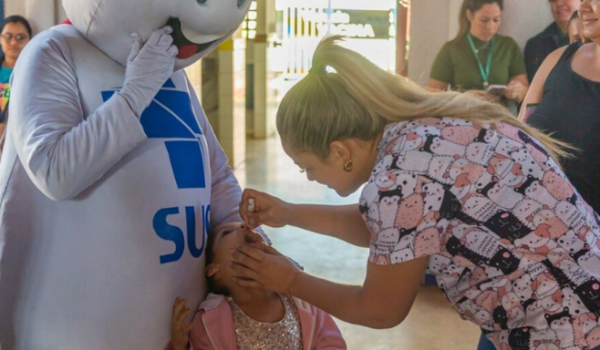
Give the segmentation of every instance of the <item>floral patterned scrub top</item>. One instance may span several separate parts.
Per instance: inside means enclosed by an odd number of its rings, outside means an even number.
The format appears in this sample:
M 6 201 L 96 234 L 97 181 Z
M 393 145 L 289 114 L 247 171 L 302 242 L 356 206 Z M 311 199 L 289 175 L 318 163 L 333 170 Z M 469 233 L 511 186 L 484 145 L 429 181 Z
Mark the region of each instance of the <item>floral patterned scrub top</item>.
M 600 346 L 600 281 L 600 218 L 582 199 L 541 144 L 518 128 L 500 122 L 496 127 L 475 125 L 464 120 L 451 118 L 424 118 L 409 122 L 398 122 L 387 126 L 379 146 L 377 163 L 360 199 L 360 209 L 371 232 L 370 261 L 377 264 L 395 264 L 429 255 L 428 273 L 436 275 L 439 286 L 461 316 L 478 324 L 499 349 L 527 350 L 534 349 L 584 349 Z

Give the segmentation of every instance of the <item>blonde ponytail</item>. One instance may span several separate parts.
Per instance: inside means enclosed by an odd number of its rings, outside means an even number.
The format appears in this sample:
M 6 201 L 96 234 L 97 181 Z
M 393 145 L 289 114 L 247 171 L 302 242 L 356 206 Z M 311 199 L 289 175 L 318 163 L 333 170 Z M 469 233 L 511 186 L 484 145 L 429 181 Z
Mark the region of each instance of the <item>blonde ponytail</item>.
M 375 140 L 387 123 L 412 120 L 427 117 L 452 117 L 495 127 L 495 123 L 504 123 L 515 126 L 540 141 L 555 160 L 570 156 L 569 150 L 573 148 L 518 120 L 502 106 L 477 99 L 469 95 L 456 92 L 434 92 L 428 91 L 406 78 L 386 72 L 359 54 L 339 45 L 341 37 L 335 36 L 323 39 L 315 51 L 311 73 L 292 88 L 282 101 L 277 116 L 277 127 L 280 135 L 296 149 L 300 151 L 308 151 L 326 158 L 329 152 L 329 146 L 332 141 L 347 139 Z M 335 72 L 327 73 L 325 67 L 331 67 Z

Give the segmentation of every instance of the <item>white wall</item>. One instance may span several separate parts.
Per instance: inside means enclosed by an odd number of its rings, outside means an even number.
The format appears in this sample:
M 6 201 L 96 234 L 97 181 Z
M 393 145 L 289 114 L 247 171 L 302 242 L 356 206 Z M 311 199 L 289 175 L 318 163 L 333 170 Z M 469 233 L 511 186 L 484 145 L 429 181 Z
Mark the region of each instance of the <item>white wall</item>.
M 24 16 L 29 20 L 33 28 L 35 34 L 43 30 L 47 29 L 61 21 L 65 18 L 61 0 L 4 0 L 5 12 L 4 10 L 5 16 L 17 14 Z
M 408 73 L 410 78 L 422 84 L 426 84 L 432 64 L 440 48 L 445 42 L 454 38 L 458 30 L 458 13 L 462 4 L 462 0 L 411 0 L 411 31 Z M 522 49 L 529 38 L 540 32 L 553 21 L 549 7 L 548 0 L 504 0 L 503 22 L 500 33 L 514 38 Z

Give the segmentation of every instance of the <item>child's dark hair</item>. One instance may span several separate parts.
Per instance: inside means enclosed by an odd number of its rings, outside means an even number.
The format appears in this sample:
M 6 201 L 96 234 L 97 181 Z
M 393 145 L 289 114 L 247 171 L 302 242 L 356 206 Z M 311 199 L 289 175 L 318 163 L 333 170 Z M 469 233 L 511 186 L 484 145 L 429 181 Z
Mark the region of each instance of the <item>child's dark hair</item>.
M 28 20 L 25 18 L 19 15 L 12 15 L 3 19 L 2 24 L 0 31 L 3 30 L 6 25 L 10 23 L 21 23 L 26 29 L 30 38 L 33 36 L 32 28 Z
M 211 229 L 208 235 L 205 253 L 205 263 L 207 267 L 212 263 L 214 259 L 214 250 L 213 252 L 214 245 L 214 241 L 215 243 L 214 236 L 218 233 Z M 230 292 L 227 287 L 219 284 L 216 280 L 214 276 L 210 276 L 212 277 L 207 277 L 207 285 L 209 292 L 216 294 L 226 295 L 230 295 Z

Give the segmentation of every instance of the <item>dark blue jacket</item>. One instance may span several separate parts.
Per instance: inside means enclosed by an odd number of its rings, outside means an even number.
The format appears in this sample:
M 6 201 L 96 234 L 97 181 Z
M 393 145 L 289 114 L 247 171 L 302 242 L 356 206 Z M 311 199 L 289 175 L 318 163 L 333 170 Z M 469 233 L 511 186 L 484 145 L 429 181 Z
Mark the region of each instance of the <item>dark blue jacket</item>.
M 556 23 L 554 22 L 545 29 L 545 30 L 534 37 L 529 39 L 525 47 L 524 55 L 529 82 L 531 82 L 535 74 L 546 57 L 551 53 L 560 47 L 568 44 L 568 40 Z

